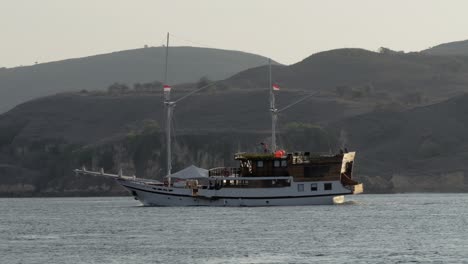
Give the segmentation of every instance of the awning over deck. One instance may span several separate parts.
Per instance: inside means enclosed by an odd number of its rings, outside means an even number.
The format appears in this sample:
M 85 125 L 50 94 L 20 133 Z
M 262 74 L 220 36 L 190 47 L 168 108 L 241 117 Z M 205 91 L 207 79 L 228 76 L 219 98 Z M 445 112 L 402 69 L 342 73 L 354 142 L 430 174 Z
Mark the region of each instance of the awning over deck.
M 171 178 L 180 179 L 194 179 L 207 178 L 208 176 L 208 170 L 191 165 L 192 166 L 190 166 L 170 175 Z

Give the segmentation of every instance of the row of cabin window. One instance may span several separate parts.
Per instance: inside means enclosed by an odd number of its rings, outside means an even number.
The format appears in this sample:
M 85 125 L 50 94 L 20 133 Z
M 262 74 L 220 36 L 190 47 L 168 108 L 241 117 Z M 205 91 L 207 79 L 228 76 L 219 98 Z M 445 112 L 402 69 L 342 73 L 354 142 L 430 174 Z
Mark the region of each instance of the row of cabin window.
M 273 165 L 275 167 L 287 167 L 287 160 L 274 160 Z M 260 161 L 257 161 L 257 167 L 264 167 L 264 162 L 262 160 L 258 160 Z
M 332 190 L 332 183 L 324 183 L 324 190 Z M 312 183 L 311 186 L 311 191 L 316 191 L 318 190 L 318 186 L 317 183 Z M 299 184 L 297 185 L 298 189 L 298 192 L 303 192 L 304 190 L 304 184 Z

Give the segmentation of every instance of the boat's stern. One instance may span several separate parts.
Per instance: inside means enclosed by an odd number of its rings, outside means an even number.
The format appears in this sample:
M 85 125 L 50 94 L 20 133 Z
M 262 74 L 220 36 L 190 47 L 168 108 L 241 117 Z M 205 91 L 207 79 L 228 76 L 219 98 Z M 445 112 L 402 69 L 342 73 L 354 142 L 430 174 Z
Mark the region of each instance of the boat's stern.
M 352 188 L 353 194 L 359 194 L 363 193 L 364 189 L 363 183 L 358 183 L 360 184 L 353 185 Z
M 351 190 L 353 195 L 354 194 L 358 194 L 363 193 L 364 189 L 363 183 L 361 183 L 355 180 L 353 176 L 353 169 L 356 152 L 349 152 L 343 154 L 343 158 L 340 178 L 341 182 L 346 188 Z

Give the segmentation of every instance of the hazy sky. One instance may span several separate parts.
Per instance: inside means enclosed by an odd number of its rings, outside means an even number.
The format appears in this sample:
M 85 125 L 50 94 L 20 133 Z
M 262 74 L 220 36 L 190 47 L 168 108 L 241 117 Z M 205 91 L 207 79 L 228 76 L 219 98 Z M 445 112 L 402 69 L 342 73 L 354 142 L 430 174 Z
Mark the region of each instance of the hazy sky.
M 141 47 L 145 45 L 158 46 L 164 42 L 166 32 L 173 34 L 171 45 L 204 46 L 245 51 L 267 56 L 286 64 L 295 63 L 316 52 L 343 47 L 358 47 L 375 50 L 382 46 L 397 50 L 416 51 L 445 42 L 468 39 L 468 0 L 340 0 L 264 0 L 185 0 L 132 0 L 0 0 L 0 67 L 9 67 L 85 56 Z

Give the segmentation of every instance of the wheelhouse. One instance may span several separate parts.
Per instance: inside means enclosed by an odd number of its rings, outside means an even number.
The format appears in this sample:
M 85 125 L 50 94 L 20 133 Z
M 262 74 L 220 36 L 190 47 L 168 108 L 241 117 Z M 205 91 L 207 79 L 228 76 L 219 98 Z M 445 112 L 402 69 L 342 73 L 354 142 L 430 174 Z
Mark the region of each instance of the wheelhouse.
M 309 152 L 297 152 L 285 154 L 284 151 L 282 155 L 274 154 L 262 154 L 240 153 L 236 154 L 235 159 L 240 162 L 239 172 L 239 176 L 244 177 L 264 177 L 287 176 L 292 176 L 297 181 L 312 181 L 335 180 L 339 180 L 342 171 L 345 154 L 327 155 L 313 155 Z M 345 166 L 349 175 L 351 175 L 352 161 Z

